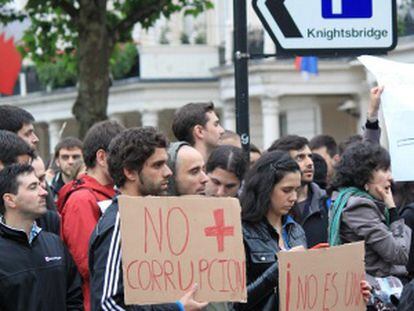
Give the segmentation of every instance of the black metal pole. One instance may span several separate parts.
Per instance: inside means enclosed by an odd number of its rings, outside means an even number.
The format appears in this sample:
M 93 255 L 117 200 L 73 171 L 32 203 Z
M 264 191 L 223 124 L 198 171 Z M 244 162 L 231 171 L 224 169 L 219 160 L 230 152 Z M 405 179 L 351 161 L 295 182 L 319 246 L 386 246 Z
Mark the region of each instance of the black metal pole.
M 247 21 L 246 0 L 233 0 L 234 28 L 234 49 L 235 79 L 235 94 L 236 116 L 236 122 L 237 132 L 241 138 L 242 147 L 249 161 L 250 149 L 249 117 L 249 104 L 248 81 L 248 58 L 249 58 L 247 50 Z

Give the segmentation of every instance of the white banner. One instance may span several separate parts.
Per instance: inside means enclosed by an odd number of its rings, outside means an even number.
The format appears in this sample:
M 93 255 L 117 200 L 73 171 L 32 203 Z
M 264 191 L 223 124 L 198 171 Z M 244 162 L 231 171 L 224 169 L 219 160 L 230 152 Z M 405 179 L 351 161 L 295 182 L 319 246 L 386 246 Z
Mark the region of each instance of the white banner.
M 414 152 L 414 64 L 401 63 L 382 59 L 377 57 L 369 56 L 362 56 L 357 59 L 376 77 L 379 85 L 386 86 L 381 97 L 381 104 L 387 129 L 393 176 L 396 181 L 414 181 L 414 166 L 412 163 Z

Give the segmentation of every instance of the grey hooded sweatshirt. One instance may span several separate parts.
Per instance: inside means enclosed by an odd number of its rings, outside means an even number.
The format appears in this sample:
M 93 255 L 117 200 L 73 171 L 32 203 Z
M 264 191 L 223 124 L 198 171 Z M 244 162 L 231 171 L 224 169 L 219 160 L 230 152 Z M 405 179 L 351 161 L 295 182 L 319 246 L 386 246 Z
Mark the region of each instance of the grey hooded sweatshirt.
M 186 146 L 192 146 L 188 143 L 183 141 L 178 141 L 180 142 L 175 142 L 171 143 L 168 149 L 168 163 L 167 163 L 173 174 L 170 178 L 168 186 L 168 195 L 173 196 L 178 196 L 175 180 L 176 174 L 177 154 L 181 147 Z M 228 311 L 229 307 L 228 303 L 223 302 L 221 303 L 211 303 L 204 309 L 207 311 Z
M 168 163 L 167 163 L 173 174 L 172 175 L 169 180 L 168 187 L 168 195 L 172 196 L 176 196 L 180 194 L 177 193 L 176 185 L 175 181 L 176 173 L 177 155 L 180 148 L 184 146 L 190 146 L 190 144 L 186 142 L 182 141 L 177 141 L 179 142 L 175 142 L 171 143 L 168 149 Z
M 342 213 L 341 219 L 340 236 L 343 243 L 365 240 L 365 260 L 366 272 L 371 275 L 377 277 L 385 277 L 391 275 L 399 277 L 405 276 L 407 272 L 405 266 L 408 260 L 411 238 L 411 231 L 409 227 L 405 225 L 404 220 L 397 217 L 391 217 L 391 223 L 389 227 L 387 226 L 384 214 L 385 204 L 381 202 L 355 196 L 350 198 Z M 337 192 L 333 196 L 333 200 L 336 200 Z

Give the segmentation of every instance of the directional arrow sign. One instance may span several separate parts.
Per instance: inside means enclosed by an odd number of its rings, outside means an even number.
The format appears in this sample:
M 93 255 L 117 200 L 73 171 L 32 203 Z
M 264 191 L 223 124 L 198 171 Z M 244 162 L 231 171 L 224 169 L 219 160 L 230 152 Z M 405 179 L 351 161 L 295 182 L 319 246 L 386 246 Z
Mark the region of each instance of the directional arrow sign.
M 396 46 L 397 41 L 396 18 L 396 0 L 253 0 L 253 7 L 267 30 L 277 45 L 279 50 L 300 54 L 329 54 L 336 53 L 340 54 L 379 53 L 391 50 Z

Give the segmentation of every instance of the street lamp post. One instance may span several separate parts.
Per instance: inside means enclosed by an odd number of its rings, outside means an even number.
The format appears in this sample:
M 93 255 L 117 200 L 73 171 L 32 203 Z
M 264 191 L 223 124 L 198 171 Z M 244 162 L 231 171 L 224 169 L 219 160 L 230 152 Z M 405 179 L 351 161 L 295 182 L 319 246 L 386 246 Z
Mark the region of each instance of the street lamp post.
M 233 0 L 234 20 L 234 53 L 235 75 L 235 93 L 236 115 L 236 122 L 237 132 L 241 138 L 242 147 L 246 155 L 247 159 L 249 159 L 250 144 L 249 121 L 249 104 L 248 81 L 248 61 L 249 57 L 247 49 L 247 23 L 246 0 Z

